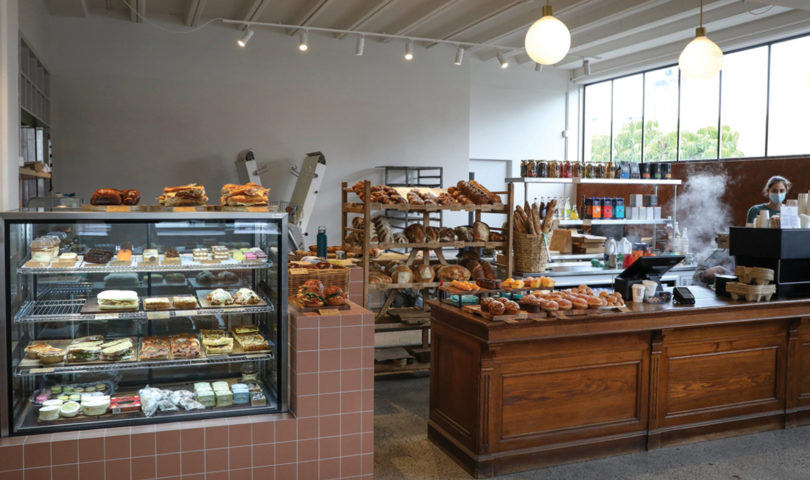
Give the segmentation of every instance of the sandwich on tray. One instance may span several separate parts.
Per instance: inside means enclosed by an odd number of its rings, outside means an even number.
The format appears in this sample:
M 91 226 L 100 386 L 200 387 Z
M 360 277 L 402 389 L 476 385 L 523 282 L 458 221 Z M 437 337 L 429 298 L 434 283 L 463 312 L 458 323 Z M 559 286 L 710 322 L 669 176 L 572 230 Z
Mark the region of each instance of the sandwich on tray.
M 130 338 L 123 338 L 101 344 L 101 348 L 102 360 L 109 361 L 123 361 L 132 358 L 134 354 L 134 344 Z
M 251 182 L 243 185 L 227 184 L 222 187 L 220 200 L 222 206 L 264 206 L 268 205 L 268 195 L 269 189 L 261 187 L 261 186 Z
M 135 291 L 127 290 L 107 290 L 100 292 L 97 296 L 97 300 L 100 310 L 129 310 L 138 308 L 138 296 Z
M 204 186 L 197 184 L 189 184 L 175 187 L 164 187 L 162 195 L 158 197 L 159 204 L 166 206 L 199 206 L 206 205 L 208 201 L 208 197 L 206 195 Z

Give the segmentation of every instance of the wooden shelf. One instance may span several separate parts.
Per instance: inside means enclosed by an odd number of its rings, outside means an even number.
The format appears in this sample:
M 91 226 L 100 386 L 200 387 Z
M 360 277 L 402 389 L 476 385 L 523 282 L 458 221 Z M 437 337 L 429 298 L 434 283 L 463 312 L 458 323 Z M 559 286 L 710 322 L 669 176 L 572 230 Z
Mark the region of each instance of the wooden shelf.
M 421 372 L 430 372 L 430 363 L 428 362 L 423 363 L 415 362 L 413 363 L 402 366 L 394 364 L 383 364 L 381 363 L 375 364 L 375 376 L 394 375 Z
M 478 247 L 482 247 L 488 249 L 503 248 L 507 246 L 507 242 L 491 242 L 476 241 L 472 242 L 458 242 L 436 243 L 391 243 L 369 244 L 374 248 L 378 248 L 383 250 L 392 249 L 428 249 L 451 248 Z
M 469 212 L 480 211 L 486 213 L 507 213 L 508 209 L 506 205 L 502 204 L 469 205 L 464 204 L 444 205 L 422 205 L 400 204 L 393 204 L 371 203 L 370 209 L 374 211 L 389 210 L 416 212 L 460 211 L 465 211 Z M 347 213 L 363 213 L 364 203 L 345 203 L 342 210 Z
M 384 291 L 395 289 L 413 289 L 418 290 L 426 288 L 437 288 L 442 284 L 439 282 L 419 282 L 417 283 L 402 283 L 380 284 L 369 284 L 369 287 L 373 289 Z
M 577 226 L 581 225 L 585 226 L 592 225 L 645 225 L 664 224 L 668 223 L 668 219 L 637 220 L 635 219 L 587 219 L 583 220 L 558 220 L 560 226 Z
M 23 167 L 19 167 L 19 173 L 20 177 L 37 178 L 41 178 L 48 179 L 52 178 L 51 173 L 44 172 L 40 172 L 35 170 Z
M 602 184 L 625 185 L 681 185 L 682 181 L 678 179 L 619 179 L 597 178 L 584 178 L 580 177 L 566 178 L 547 178 L 525 177 L 509 177 L 504 180 L 509 183 L 538 183 L 561 184 Z

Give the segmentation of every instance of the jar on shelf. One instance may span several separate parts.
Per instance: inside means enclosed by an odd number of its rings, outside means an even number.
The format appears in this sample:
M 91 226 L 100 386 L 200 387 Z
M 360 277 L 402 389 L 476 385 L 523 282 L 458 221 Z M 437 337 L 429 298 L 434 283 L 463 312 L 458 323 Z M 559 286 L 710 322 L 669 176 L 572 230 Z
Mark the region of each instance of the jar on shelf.
M 544 160 L 540 160 L 536 162 L 538 162 L 537 177 L 543 178 L 547 178 L 549 176 L 548 173 L 548 164 L 549 163 Z
M 554 160 L 553 165 L 554 170 L 553 175 L 554 178 L 562 178 L 562 162 L 560 161 L 555 161 Z
M 593 217 L 593 198 L 589 197 L 585 198 L 585 199 L 582 218 L 585 219 L 592 219 Z
M 582 172 L 581 162 L 572 162 L 571 167 L 571 177 L 580 177 Z
M 595 166 L 596 172 L 595 170 L 594 175 L 592 178 L 605 178 L 605 174 L 606 166 L 605 164 L 600 162 Z
M 527 163 L 527 177 L 528 177 L 532 178 L 537 176 L 536 173 L 536 162 L 533 160 L 529 160 Z
M 572 176 L 572 164 L 571 162 L 566 160 L 563 164 L 562 169 L 562 173 L 561 177 L 564 178 L 571 178 Z
M 614 219 L 613 212 L 613 198 L 606 197 L 602 199 L 602 219 Z
M 621 162 L 618 162 L 614 164 L 613 179 L 618 179 L 622 178 L 622 166 Z
M 655 179 L 661 179 L 660 167 L 660 163 L 651 163 L 649 169 L 650 167 L 650 178 Z
M 520 176 L 524 178 L 528 176 L 527 170 L 528 166 L 528 160 L 521 160 L 520 169 Z
M 609 161 L 607 165 L 606 166 L 604 174 L 602 178 L 604 178 L 609 179 L 614 178 L 614 165 L 612 161 Z
M 650 179 L 650 164 L 648 163 L 643 163 L 639 164 L 639 169 L 640 177 L 643 179 Z
M 661 174 L 661 178 L 664 179 L 670 179 L 672 178 L 671 171 L 671 164 L 667 163 L 662 163 L 661 165 L 660 163 Z

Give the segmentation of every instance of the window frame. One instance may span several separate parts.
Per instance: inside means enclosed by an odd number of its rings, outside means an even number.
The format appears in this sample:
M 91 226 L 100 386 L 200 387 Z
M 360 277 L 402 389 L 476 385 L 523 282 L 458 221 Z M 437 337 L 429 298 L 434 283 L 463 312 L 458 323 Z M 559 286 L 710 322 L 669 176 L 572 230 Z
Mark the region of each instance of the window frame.
M 624 74 L 619 76 L 588 83 L 582 85 L 582 116 L 580 126 L 582 132 L 581 141 L 582 162 L 591 162 L 584 157 L 587 136 L 586 123 L 586 99 L 588 87 L 603 83 L 610 82 L 610 154 L 609 161 L 613 161 L 614 123 L 614 89 L 613 82 L 624 78 L 641 74 L 643 87 L 641 92 L 642 100 L 641 155 L 640 163 L 646 163 L 644 145 L 646 126 L 646 87 L 647 73 L 674 67 L 678 69 L 678 97 L 676 127 L 676 158 L 670 162 L 698 162 L 728 160 L 751 158 L 763 158 L 762 156 L 740 157 L 733 157 L 723 158 L 719 156 L 721 152 L 723 91 L 722 86 L 722 69 L 719 73 L 718 109 L 717 120 L 717 154 L 715 159 L 681 160 L 680 155 L 681 127 L 682 78 L 678 63 L 673 63 Z M 770 158 L 769 151 L 770 95 L 771 91 L 772 55 L 772 46 L 806 37 L 810 37 L 810 33 L 803 33 L 777 40 L 735 49 L 722 52 L 726 55 L 763 47 L 767 47 L 767 62 L 766 71 L 767 75 L 766 90 L 766 104 L 764 128 L 765 136 L 764 158 Z M 810 155 L 809 151 L 804 153 L 774 156 L 774 158 L 799 157 Z

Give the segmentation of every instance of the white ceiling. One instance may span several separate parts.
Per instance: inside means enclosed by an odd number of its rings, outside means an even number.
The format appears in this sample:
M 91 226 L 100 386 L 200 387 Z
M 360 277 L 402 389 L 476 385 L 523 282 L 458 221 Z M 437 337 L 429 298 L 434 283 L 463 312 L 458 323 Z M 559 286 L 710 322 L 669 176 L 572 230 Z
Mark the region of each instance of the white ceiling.
M 290 24 L 502 45 L 514 47 L 511 55 L 518 64 L 530 63 L 530 59 L 521 48 L 526 30 L 538 18 L 545 1 L 535 0 L 43 0 L 52 15 L 75 16 L 102 15 L 126 21 L 140 22 L 142 16 L 192 27 L 214 18 Z M 553 68 L 569 69 L 575 77 L 580 76 L 582 59 L 591 59 L 591 73 L 589 80 L 675 63 L 679 53 L 692 37 L 698 22 L 699 0 L 551 0 L 555 15 L 568 26 L 572 34 L 572 47 L 567 57 Z M 810 0 L 704 0 L 704 22 L 709 36 L 725 50 L 736 49 L 794 35 L 810 32 Z M 498 50 L 487 47 L 475 47 L 469 52 L 484 62 L 494 58 Z M 424 43 L 422 47 L 431 48 L 436 44 Z

